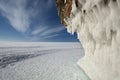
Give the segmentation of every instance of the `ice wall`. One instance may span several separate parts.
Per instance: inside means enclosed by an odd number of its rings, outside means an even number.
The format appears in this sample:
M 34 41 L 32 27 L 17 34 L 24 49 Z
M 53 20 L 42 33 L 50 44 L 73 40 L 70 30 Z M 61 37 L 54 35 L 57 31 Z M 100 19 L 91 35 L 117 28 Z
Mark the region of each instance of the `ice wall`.
M 81 42 L 84 49 L 85 55 L 83 59 L 79 60 L 78 64 L 79 64 L 92 80 L 120 80 L 120 0 L 73 0 L 72 9 L 71 13 L 70 18 L 66 19 L 67 27 L 66 27 L 68 32 L 74 34 L 72 33 L 76 32 L 78 36 L 78 38 Z

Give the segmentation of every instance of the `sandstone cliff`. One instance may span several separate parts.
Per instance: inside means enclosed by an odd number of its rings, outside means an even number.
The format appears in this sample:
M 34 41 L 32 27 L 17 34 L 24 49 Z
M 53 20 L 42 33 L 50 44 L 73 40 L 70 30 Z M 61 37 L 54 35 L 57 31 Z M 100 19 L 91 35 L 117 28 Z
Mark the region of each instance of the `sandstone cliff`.
M 62 24 L 66 26 L 68 25 L 65 23 L 65 19 L 69 18 L 70 16 L 71 11 L 72 7 L 72 0 L 56 0 L 56 3 L 58 11 L 58 15 L 60 16 Z

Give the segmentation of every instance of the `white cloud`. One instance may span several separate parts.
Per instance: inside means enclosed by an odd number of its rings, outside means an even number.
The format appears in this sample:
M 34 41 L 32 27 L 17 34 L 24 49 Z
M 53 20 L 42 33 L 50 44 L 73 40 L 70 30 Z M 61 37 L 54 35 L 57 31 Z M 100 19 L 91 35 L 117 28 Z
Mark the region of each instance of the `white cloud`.
M 7 18 L 12 26 L 17 30 L 21 32 L 25 32 L 29 26 L 30 22 L 29 24 L 30 20 L 30 16 L 26 9 L 25 10 L 26 4 L 26 0 L 11 0 L 7 1 L 9 0 L 4 1 L 6 0 L 1 0 L 0 3 L 0 10 L 3 16 Z
M 46 38 L 50 38 L 55 37 L 60 35 L 58 34 L 52 34 L 54 35 L 50 35 L 43 38 L 45 39 Z
M 65 28 L 61 26 L 59 27 L 58 27 L 46 30 L 46 31 L 40 34 L 43 36 L 50 35 L 56 33 L 57 33 L 64 30 Z
M 22 32 L 26 32 L 26 31 L 30 26 L 32 19 L 31 21 L 32 17 L 34 17 L 38 16 L 42 19 L 44 17 L 39 15 L 45 14 L 44 13 L 44 11 L 45 11 L 50 8 L 51 8 L 53 4 L 53 0 L 47 0 L 47 3 L 42 2 L 45 0 L 34 0 L 36 1 L 32 0 L 32 3 L 29 2 L 29 0 L 0 0 L 0 12 L 2 15 L 3 16 L 7 19 L 8 19 L 8 20 L 12 27 L 16 29 L 17 31 Z M 30 5 L 31 3 L 31 5 L 27 7 L 31 7 L 28 9 L 26 8 L 29 3 Z M 41 5 L 41 7 L 38 6 Z M 42 14 L 40 14 L 41 12 Z
M 6 18 L 9 22 L 12 27 L 18 31 L 26 34 L 26 31 L 31 29 L 28 28 L 31 26 L 31 22 L 33 18 L 35 19 L 39 17 L 41 20 L 39 21 L 41 21 L 39 25 L 41 26 L 35 26 L 33 24 L 32 28 L 34 27 L 34 31 L 33 28 L 30 32 L 29 31 L 27 36 L 28 36 L 29 38 L 29 34 L 33 36 L 33 37 L 30 36 L 32 39 L 36 40 L 40 38 L 40 37 L 45 38 L 51 38 L 59 35 L 58 33 L 65 29 L 65 28 L 61 26 L 57 27 L 52 27 L 52 25 L 45 24 L 47 23 L 46 21 L 48 20 L 43 20 L 48 18 L 48 16 L 41 16 L 44 15 L 44 12 L 53 7 L 54 0 L 47 0 L 46 2 L 43 0 L 35 0 L 35 1 L 33 0 L 31 4 L 30 2 L 30 6 L 28 6 L 29 2 L 29 0 L 0 0 L 0 14 Z M 30 7 L 31 8 L 26 8 L 26 7 Z M 34 24 L 37 25 L 39 24 Z M 45 22 L 42 22 L 43 21 Z
M 46 30 L 47 30 L 47 27 L 43 27 L 39 29 L 37 29 L 31 32 L 33 33 L 30 34 L 34 35 L 37 35 L 41 33 Z
M 31 38 L 32 41 L 36 41 L 42 39 L 52 38 L 60 35 L 60 34 L 58 33 L 62 31 L 66 29 L 62 26 L 57 27 L 53 28 L 48 28 L 44 26 L 40 26 L 39 29 L 36 29 L 30 33 L 33 35 Z

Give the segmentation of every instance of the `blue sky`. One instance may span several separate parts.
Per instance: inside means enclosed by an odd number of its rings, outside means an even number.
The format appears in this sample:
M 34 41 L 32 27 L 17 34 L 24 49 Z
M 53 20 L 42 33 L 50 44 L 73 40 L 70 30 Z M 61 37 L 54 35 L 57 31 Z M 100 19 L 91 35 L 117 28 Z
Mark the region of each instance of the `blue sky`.
M 68 33 L 67 32 L 63 25 L 60 22 L 60 20 L 57 14 L 56 6 L 55 1 L 56 0 L 0 0 L 0 41 L 37 41 L 59 42 L 74 42 L 78 41 L 76 35 L 72 35 Z

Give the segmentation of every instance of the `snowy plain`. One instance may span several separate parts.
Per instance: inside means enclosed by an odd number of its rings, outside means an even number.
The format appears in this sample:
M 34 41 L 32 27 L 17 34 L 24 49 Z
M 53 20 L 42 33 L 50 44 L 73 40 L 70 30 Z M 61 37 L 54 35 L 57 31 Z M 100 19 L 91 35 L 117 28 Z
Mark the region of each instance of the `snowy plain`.
M 57 42 L 52 43 L 30 42 L 0 42 L 0 80 L 89 80 L 88 78 L 82 70 L 77 64 L 77 61 L 84 56 L 82 47 L 81 47 L 79 43 L 69 43 L 61 42 L 57 43 Z

